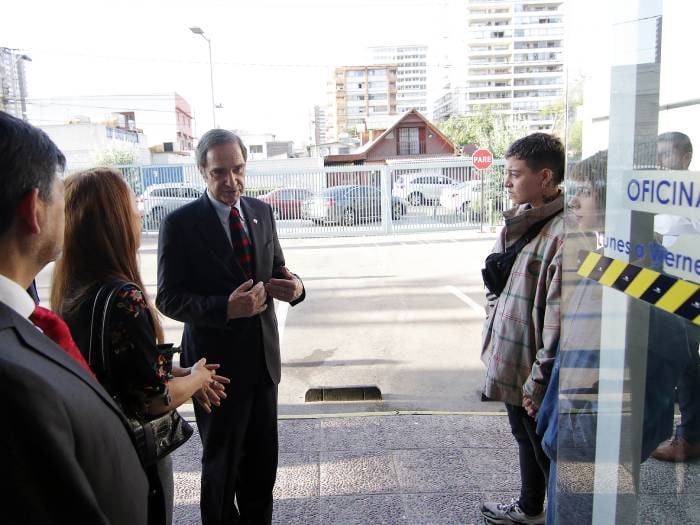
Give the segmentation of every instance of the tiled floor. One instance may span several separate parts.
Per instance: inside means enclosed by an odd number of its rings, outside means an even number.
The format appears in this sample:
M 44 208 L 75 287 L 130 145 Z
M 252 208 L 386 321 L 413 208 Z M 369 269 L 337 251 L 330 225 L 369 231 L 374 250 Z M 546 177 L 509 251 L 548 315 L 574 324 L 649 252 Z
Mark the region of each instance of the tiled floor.
M 279 421 L 280 449 L 278 475 L 274 493 L 275 501 L 274 522 L 278 524 L 459 524 L 482 523 L 478 507 L 485 498 L 507 501 L 519 492 L 518 453 L 504 416 L 421 416 L 402 415 L 368 417 L 283 420 Z M 638 523 L 700 523 L 691 509 L 699 510 L 700 492 L 700 463 L 675 465 L 649 460 L 642 465 Z M 201 444 L 197 435 L 174 454 L 176 490 L 174 524 L 199 524 L 198 497 L 199 493 Z

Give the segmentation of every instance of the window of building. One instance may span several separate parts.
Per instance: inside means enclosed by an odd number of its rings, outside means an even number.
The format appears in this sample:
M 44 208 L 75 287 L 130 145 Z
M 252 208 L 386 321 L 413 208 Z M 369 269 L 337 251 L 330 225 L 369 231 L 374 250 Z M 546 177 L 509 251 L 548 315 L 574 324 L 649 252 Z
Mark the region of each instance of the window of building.
M 415 127 L 399 128 L 399 142 L 398 155 L 416 155 L 420 154 L 420 137 L 419 128 Z

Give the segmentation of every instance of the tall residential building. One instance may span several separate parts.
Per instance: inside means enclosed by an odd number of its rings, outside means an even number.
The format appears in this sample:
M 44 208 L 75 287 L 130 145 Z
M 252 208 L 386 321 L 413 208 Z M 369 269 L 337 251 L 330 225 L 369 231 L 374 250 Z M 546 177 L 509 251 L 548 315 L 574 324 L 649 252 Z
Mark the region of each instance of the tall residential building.
M 403 45 L 399 46 L 381 46 L 369 48 L 371 56 L 370 60 L 374 63 L 384 64 L 389 63 L 397 65 L 396 84 L 397 113 L 402 114 L 412 109 L 425 113 L 428 109 L 428 61 L 429 51 L 427 45 Z
M 330 91 L 332 99 L 327 117 L 327 121 L 333 116 L 335 122 L 327 122 L 327 140 L 336 140 L 340 136 L 346 133 L 355 134 L 365 129 L 367 117 L 382 115 L 392 115 L 397 113 L 397 66 L 393 64 L 380 64 L 364 66 L 348 66 L 336 68 Z
M 17 50 L 3 47 L 0 47 L 0 110 L 4 111 L 18 118 L 27 120 L 27 107 L 26 103 L 27 93 L 25 66 L 25 61 L 32 61 L 28 56 L 21 53 L 17 53 Z
M 450 16 L 459 21 L 452 29 L 462 32 L 454 39 L 456 43 L 450 53 L 451 71 L 449 87 L 435 104 L 433 115 L 434 119 L 444 119 L 456 113 L 475 115 L 486 106 L 496 113 L 507 115 L 515 122 L 520 122 L 531 130 L 546 130 L 552 127 L 553 121 L 541 115 L 541 109 L 564 97 L 564 22 L 562 0 L 453 0 L 451 7 L 454 11 Z
M 327 133 L 328 129 L 326 108 L 321 106 L 315 105 L 310 113 L 309 139 L 310 145 L 317 145 L 327 143 Z

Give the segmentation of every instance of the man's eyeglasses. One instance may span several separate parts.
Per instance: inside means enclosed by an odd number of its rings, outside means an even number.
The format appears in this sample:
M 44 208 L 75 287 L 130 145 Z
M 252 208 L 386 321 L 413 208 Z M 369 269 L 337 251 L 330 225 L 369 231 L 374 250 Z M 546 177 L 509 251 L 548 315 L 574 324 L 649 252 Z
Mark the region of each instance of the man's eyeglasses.
M 225 169 L 216 169 L 209 171 L 209 175 L 216 180 L 222 180 L 229 177 L 232 172 L 235 175 L 240 175 L 244 174 L 246 165 L 242 163 L 241 165 L 235 166 L 231 170 Z
M 593 196 L 593 190 L 590 183 L 576 182 L 569 182 L 566 186 L 566 192 L 569 198 L 578 197 L 585 197 L 587 198 Z

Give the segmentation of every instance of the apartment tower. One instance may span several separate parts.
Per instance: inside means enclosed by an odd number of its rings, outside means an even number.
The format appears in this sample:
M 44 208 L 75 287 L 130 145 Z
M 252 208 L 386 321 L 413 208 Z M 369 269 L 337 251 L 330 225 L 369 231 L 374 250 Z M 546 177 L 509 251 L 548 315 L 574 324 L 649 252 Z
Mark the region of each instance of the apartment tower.
M 451 3 L 453 36 L 450 52 L 451 71 L 449 86 L 436 102 L 433 117 L 437 120 L 443 120 L 456 113 L 471 115 L 478 114 L 486 105 L 495 113 L 504 114 L 532 131 L 551 129 L 553 122 L 550 118 L 543 116 L 541 110 L 564 96 L 564 18 L 561 0 L 455 0 Z

